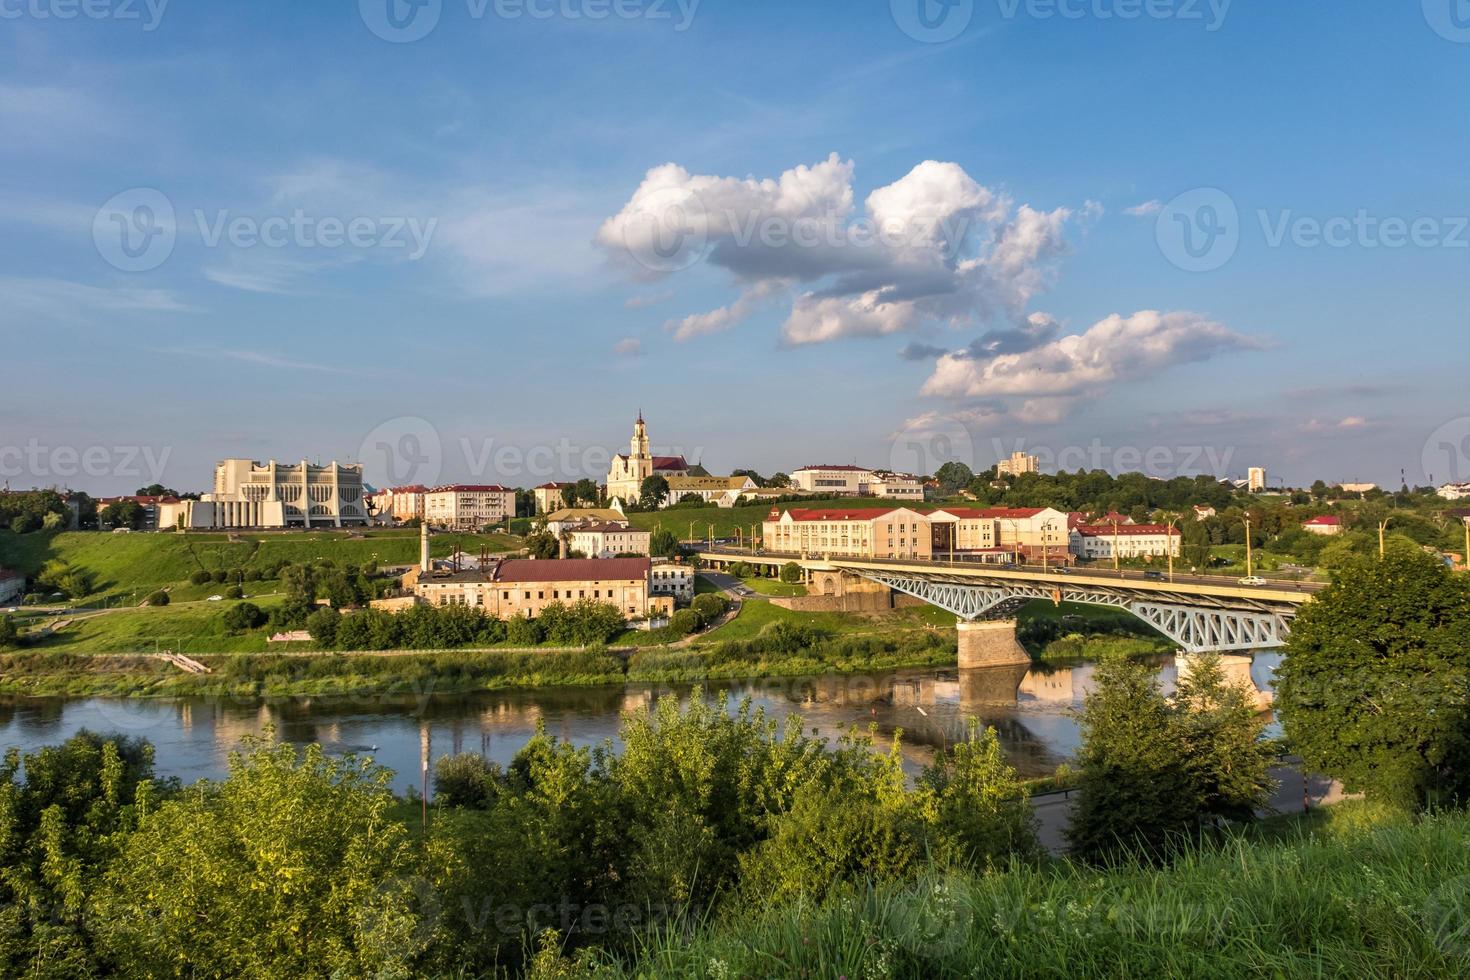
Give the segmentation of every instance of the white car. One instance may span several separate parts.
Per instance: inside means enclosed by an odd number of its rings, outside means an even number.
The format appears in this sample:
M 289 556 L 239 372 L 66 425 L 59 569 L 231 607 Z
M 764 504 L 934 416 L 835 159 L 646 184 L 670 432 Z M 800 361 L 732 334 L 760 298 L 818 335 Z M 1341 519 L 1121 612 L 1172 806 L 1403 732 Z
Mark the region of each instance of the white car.
M 1239 584 L 1243 586 L 1258 587 L 1268 585 L 1267 580 L 1259 576 L 1248 576 L 1240 579 Z
M 211 602 L 223 601 L 223 595 L 214 595 L 209 597 L 205 600 Z

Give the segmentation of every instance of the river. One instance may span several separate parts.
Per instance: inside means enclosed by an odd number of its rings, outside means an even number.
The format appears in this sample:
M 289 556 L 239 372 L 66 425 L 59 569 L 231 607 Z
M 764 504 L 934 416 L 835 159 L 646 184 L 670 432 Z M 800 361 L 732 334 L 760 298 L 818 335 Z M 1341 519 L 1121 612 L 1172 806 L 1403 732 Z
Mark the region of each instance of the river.
M 229 754 L 246 737 L 273 727 L 278 737 L 297 744 L 320 743 L 331 753 L 367 755 L 396 772 L 395 787 L 400 793 L 419 784 L 423 732 L 430 734 L 433 758 L 453 752 L 474 752 L 507 764 L 542 722 L 549 734 L 581 746 L 616 739 L 622 712 L 646 710 L 659 697 L 672 694 L 686 700 L 694 685 L 631 684 L 619 687 L 490 692 L 424 698 L 358 696 L 354 698 L 224 699 L 0 698 L 0 746 L 29 750 L 61 742 L 81 729 L 145 737 L 155 745 L 157 773 L 190 782 L 224 775 Z M 716 682 L 707 687 L 712 692 L 729 690 L 732 702 L 747 697 L 775 720 L 799 713 L 806 728 L 832 740 L 855 726 L 876 725 L 880 744 L 887 748 L 895 730 L 902 729 L 905 767 L 913 773 L 932 760 L 935 749 L 963 736 L 969 716 L 996 728 L 1010 761 L 1024 777 L 1049 775 L 1078 749 L 1078 729 L 1074 714 L 1090 686 L 1093 663 L 960 671 L 956 669 L 907 670 L 871 675 Z M 1261 690 L 1269 689 L 1280 654 L 1262 652 L 1238 667 Z M 1160 660 L 1162 685 L 1170 691 L 1175 674 L 1172 656 Z

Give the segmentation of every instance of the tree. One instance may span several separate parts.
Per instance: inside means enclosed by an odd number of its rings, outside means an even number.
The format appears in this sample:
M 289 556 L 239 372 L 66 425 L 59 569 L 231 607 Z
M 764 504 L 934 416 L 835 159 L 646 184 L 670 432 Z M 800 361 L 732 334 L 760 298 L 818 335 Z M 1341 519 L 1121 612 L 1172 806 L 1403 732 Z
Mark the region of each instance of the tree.
M 638 502 L 640 506 L 650 509 L 658 509 L 669 497 L 669 485 L 667 479 L 657 474 L 645 478 L 641 483 Z
M 767 479 L 765 486 L 773 488 L 778 488 L 782 489 L 791 487 L 791 479 L 789 475 L 783 472 L 777 472 Z
M 581 501 L 591 506 L 596 506 L 600 501 L 599 489 L 596 482 L 587 478 L 582 478 L 566 491 L 568 499 L 569 506 L 575 506 L 574 501 Z
M 1406 809 L 1470 798 L 1470 720 L 1466 713 L 1466 694 L 1470 689 L 1470 578 L 1452 574 L 1442 563 L 1412 548 L 1392 548 L 1385 559 L 1357 557 L 1345 561 L 1331 586 L 1302 608 L 1294 624 L 1278 676 L 1278 708 L 1288 740 L 1309 767 L 1341 779 L 1348 789 Z
M 164 590 L 156 590 L 147 597 L 145 602 L 148 606 L 157 607 L 161 607 L 169 605 L 170 601 L 170 597 L 168 592 Z
M 103 527 L 139 529 L 143 526 L 146 514 L 142 506 L 133 500 L 120 500 L 109 505 L 101 510 L 98 516 L 99 522 Z
M 437 805 L 454 808 L 486 809 L 493 798 L 499 769 L 480 756 L 472 753 L 441 757 L 436 763 L 434 770 L 434 801 Z
M 1197 521 L 1187 521 L 1181 527 L 1181 556 L 1184 562 L 1193 568 L 1205 569 L 1210 566 L 1212 558 L 1212 547 L 1207 528 L 1204 523 Z
M 795 562 L 787 562 L 781 569 L 779 576 L 781 582 L 789 584 L 797 584 L 802 582 L 804 573 L 800 565 Z
M 342 618 L 338 610 L 329 606 L 319 608 L 308 616 L 306 620 L 306 628 L 315 642 L 324 647 L 332 647 L 336 642 L 339 624 Z
M 212 581 L 212 576 L 209 571 L 200 569 L 194 572 L 190 577 L 191 584 L 196 585 L 203 585 Z
M 265 624 L 269 617 L 254 603 L 242 602 L 226 610 L 222 618 L 224 626 L 232 633 L 238 633 L 257 628 Z
M 179 496 L 176 490 L 164 486 L 158 483 L 155 483 L 147 486 L 138 488 L 135 494 L 137 496 L 150 496 L 173 497 Z
M 316 745 L 299 752 L 292 746 L 253 742 L 230 758 L 228 778 L 219 783 L 202 782 L 145 817 L 123 845 L 98 908 L 110 925 L 103 935 L 110 953 L 140 976 L 406 976 L 425 939 L 415 881 L 415 864 L 407 830 L 392 814 L 391 772 L 356 757 L 330 758 Z
M 747 477 L 758 487 L 763 487 L 767 486 L 766 480 L 760 476 L 758 472 L 752 469 L 746 469 L 745 468 L 732 470 L 731 476 L 736 477 Z
M 669 529 L 660 527 L 653 531 L 650 538 L 650 554 L 656 557 L 673 558 L 679 553 L 680 545 L 677 536 Z
M 19 514 L 10 519 L 10 529 L 17 534 L 26 534 L 34 532 L 42 527 L 42 519 L 30 514 Z
M 556 536 L 544 530 L 531 533 L 525 537 L 525 544 L 530 557 L 542 560 L 556 559 L 559 555 L 561 542 Z
M 699 631 L 704 625 L 703 618 L 699 612 L 691 608 L 676 611 L 670 619 L 670 628 L 676 635 L 687 636 Z
M 1189 744 L 1184 730 L 1159 688 L 1152 669 L 1127 660 L 1101 663 L 1095 674 L 1095 687 L 1086 697 L 1081 715 L 1082 744 L 1077 757 L 1080 774 L 1079 793 L 1067 834 L 1072 849 L 1082 857 L 1099 859 L 1134 850 L 1147 857 L 1160 858 L 1196 832 L 1203 801 L 1187 761 Z
M 0 649 L 16 645 L 19 638 L 19 632 L 12 618 L 8 616 L 0 615 Z
M 1173 705 L 1182 722 L 1190 760 L 1201 797 L 1201 811 L 1207 815 L 1235 821 L 1248 821 L 1267 804 L 1275 784 L 1268 772 L 1276 753 L 1264 737 L 1265 722 L 1256 709 L 1254 689 L 1228 682 L 1219 654 L 1207 653 L 1189 659 L 1190 669 L 1180 674 Z
M 973 481 L 974 475 L 970 467 L 963 463 L 956 461 L 943 463 L 934 476 L 939 481 L 939 492 L 941 496 L 953 496 L 966 487 Z
M 715 622 L 728 611 L 730 603 L 724 596 L 716 593 L 704 593 L 695 597 L 691 604 L 691 608 L 698 612 L 705 622 Z

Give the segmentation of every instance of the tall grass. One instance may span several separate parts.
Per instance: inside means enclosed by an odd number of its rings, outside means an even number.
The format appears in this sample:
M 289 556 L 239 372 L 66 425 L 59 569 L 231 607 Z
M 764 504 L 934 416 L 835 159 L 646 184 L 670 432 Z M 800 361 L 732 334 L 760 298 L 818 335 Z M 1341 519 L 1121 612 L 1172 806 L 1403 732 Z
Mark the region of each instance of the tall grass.
M 1065 861 L 980 876 L 933 872 L 915 883 L 859 886 L 823 903 L 754 911 L 687 933 L 674 929 L 646 940 L 631 964 L 607 962 L 574 975 L 616 977 L 718 978 L 755 976 L 808 977 L 1447 977 L 1470 975 L 1470 817 L 1435 815 L 1420 822 L 1335 831 L 1320 826 L 1276 842 L 1240 837 L 1184 855 L 1166 869 L 1124 865 L 1100 870 Z

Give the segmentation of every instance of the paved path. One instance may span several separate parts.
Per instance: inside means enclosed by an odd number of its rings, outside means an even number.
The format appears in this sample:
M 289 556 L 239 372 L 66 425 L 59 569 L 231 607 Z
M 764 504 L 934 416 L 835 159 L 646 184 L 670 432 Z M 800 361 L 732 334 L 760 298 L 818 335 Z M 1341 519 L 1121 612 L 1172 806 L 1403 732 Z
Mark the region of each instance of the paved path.
M 1304 775 L 1297 766 L 1288 764 L 1274 767 L 1270 771 L 1271 777 L 1279 783 L 1278 788 L 1271 798 L 1270 805 L 1275 812 L 1286 814 L 1303 812 L 1309 804 L 1313 808 L 1337 803 L 1349 798 L 1340 783 L 1322 776 L 1307 777 L 1304 795 Z M 1039 821 L 1038 835 L 1042 844 L 1051 854 L 1063 854 L 1066 849 L 1065 832 L 1076 797 L 1075 793 L 1052 793 L 1032 798 L 1032 804 Z

